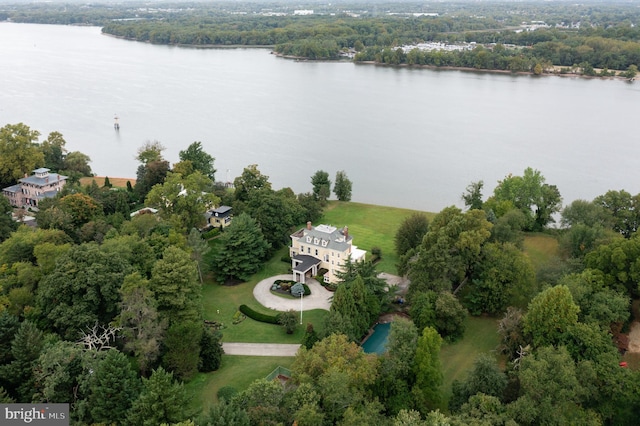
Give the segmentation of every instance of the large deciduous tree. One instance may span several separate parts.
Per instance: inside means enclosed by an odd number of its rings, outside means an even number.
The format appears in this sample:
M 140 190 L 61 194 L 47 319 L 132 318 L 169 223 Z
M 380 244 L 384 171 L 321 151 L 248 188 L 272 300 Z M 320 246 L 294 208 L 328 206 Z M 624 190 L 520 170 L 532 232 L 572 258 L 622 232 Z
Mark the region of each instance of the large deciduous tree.
M 46 140 L 45 140 L 40 144 L 40 148 L 44 155 L 44 167 L 49 168 L 51 171 L 58 172 L 64 169 L 64 163 L 66 151 L 65 146 L 66 142 L 61 133 L 54 131 L 49 134 Z
M 12 232 L 16 230 L 18 226 L 17 222 L 12 219 L 13 209 L 8 200 L 4 197 L 0 197 L 0 243 L 9 237 Z
M 640 225 L 640 194 L 633 196 L 625 190 L 618 191 L 609 191 L 605 194 L 597 197 L 594 202 L 597 206 L 601 206 L 610 216 L 613 229 L 621 234 L 626 238 L 630 238 L 637 230 Z
M 455 207 L 448 207 L 439 213 L 433 220 L 427 233 L 424 237 L 418 250 L 416 259 L 409 266 L 409 277 L 412 283 L 410 289 L 411 293 L 428 290 L 447 291 L 458 287 L 468 280 L 480 258 L 482 245 L 489 239 L 492 225 L 486 219 L 484 211 L 478 210 L 471 210 L 465 213 Z
M 426 327 L 418 339 L 417 344 L 413 367 L 413 372 L 415 375 L 415 384 L 412 390 L 416 405 L 421 412 L 426 413 L 430 411 L 436 407 L 440 401 L 441 397 L 440 387 L 443 381 L 443 377 L 439 355 L 442 342 L 442 340 L 438 333 L 434 328 Z
M 49 326 L 61 334 L 64 338 L 75 340 L 83 329 L 96 323 L 107 324 L 111 322 L 118 312 L 117 305 L 120 300 L 119 289 L 126 275 L 133 269 L 116 254 L 106 254 L 95 244 L 83 244 L 72 248 L 68 252 L 59 258 L 55 270 L 40 281 L 37 301 L 37 305 Z
M 247 214 L 243 213 L 235 217 L 231 224 L 222 235 L 220 238 L 220 249 L 214 259 L 214 263 L 211 268 L 216 272 L 218 282 L 224 282 L 229 279 L 235 279 L 246 280 L 254 273 L 258 270 L 269 249 L 270 245 L 265 239 L 256 221 Z
M 253 191 L 263 189 L 271 189 L 271 184 L 268 176 L 262 174 L 258 169 L 257 164 L 252 164 L 244 168 L 242 175 L 234 179 L 235 199 L 242 202 L 246 202 Z
M 578 322 L 578 313 L 580 309 L 574 302 L 570 291 L 567 286 L 559 285 L 547 289 L 538 294 L 529 304 L 528 311 L 524 319 L 524 332 L 530 336 L 535 347 L 539 347 L 557 344 L 567 330 Z
M 12 184 L 33 170 L 44 165 L 44 156 L 37 143 L 40 134 L 37 130 L 32 130 L 26 125 L 22 123 L 16 124 L 8 124 L 0 129 L 0 183 L 4 186 Z
M 394 241 L 397 254 L 401 256 L 405 255 L 409 250 L 419 247 L 425 234 L 428 232 L 429 226 L 429 222 L 427 216 L 423 213 L 415 213 L 403 220 L 403 221 L 396 232 Z
M 204 151 L 202 147 L 202 143 L 199 141 L 195 141 L 185 150 L 179 152 L 179 157 L 181 161 L 190 161 L 195 171 L 199 171 L 213 182 L 215 181 L 215 172 L 214 163 L 215 159 L 209 154 Z
M 515 208 L 521 210 L 527 218 L 526 231 L 542 230 L 547 224 L 555 222 L 552 215 L 560 211 L 562 199 L 556 186 L 545 183 L 545 179 L 540 172 L 529 167 L 524 171 L 523 176 L 517 176 L 509 175 L 499 182 L 494 190 L 494 194 L 485 204 L 485 208 L 490 208 L 500 217 L 500 209 L 499 205 L 504 202 L 509 203 Z
M 219 201 L 218 197 L 212 193 L 206 191 L 212 184 L 211 179 L 197 171 L 185 177 L 176 173 L 168 173 L 164 183 L 154 186 L 146 196 L 146 205 L 158 208 L 161 217 L 171 223 L 186 234 L 190 229 L 203 227 L 206 221 L 205 212 L 214 207 Z
M 352 182 L 347 178 L 346 172 L 342 171 L 338 171 L 336 174 L 334 186 L 334 193 L 339 201 L 350 201 L 352 194 Z

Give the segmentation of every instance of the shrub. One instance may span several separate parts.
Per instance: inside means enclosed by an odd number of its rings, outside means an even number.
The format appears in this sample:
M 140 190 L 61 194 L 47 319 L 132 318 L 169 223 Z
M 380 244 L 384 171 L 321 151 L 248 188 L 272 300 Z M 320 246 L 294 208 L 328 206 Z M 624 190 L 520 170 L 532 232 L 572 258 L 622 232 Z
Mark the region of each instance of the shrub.
M 240 305 L 239 310 L 241 312 L 248 317 L 257 321 L 266 323 L 275 324 L 279 324 L 279 320 L 278 316 L 271 315 L 265 314 L 255 311 L 246 305 L 242 304 L 244 305 Z
M 311 291 L 309 287 L 305 284 L 303 284 L 304 290 L 304 296 L 309 296 L 311 293 Z
M 233 317 L 232 322 L 234 324 L 238 324 L 243 321 L 246 317 L 246 316 L 239 311 L 236 311 Z
M 291 264 L 291 258 L 288 254 L 281 256 L 281 261 L 286 263 Z
M 372 246 L 371 252 L 373 256 L 377 256 L 381 258 L 382 254 L 382 251 L 380 247 L 376 246 L 374 246 L 373 248 Z
M 220 234 L 220 230 L 217 228 L 213 228 L 207 231 L 202 234 L 203 239 L 208 240 L 215 237 Z
M 224 399 L 226 401 L 231 401 L 232 398 L 238 393 L 237 389 L 232 386 L 223 386 L 218 390 L 217 395 L 218 399 L 220 400 Z

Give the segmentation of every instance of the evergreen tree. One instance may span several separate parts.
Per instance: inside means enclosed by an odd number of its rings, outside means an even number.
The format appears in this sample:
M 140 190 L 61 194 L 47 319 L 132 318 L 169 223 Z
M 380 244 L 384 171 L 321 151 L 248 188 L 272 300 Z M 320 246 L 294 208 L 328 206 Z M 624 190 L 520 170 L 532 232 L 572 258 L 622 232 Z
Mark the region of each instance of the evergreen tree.
M 24 321 L 20 326 L 16 333 L 11 346 L 11 353 L 13 359 L 10 364 L 4 365 L 0 370 L 0 376 L 5 383 L 9 383 L 11 387 L 6 388 L 17 401 L 31 401 L 35 391 L 35 386 L 33 374 L 33 369 L 42 350 L 44 342 L 43 334 L 31 321 Z
M 177 423 L 187 420 L 190 416 L 187 409 L 190 402 L 188 398 L 183 384 L 177 383 L 173 380 L 173 375 L 161 367 L 154 371 L 149 379 L 142 378 L 142 389 L 138 397 L 133 403 L 127 415 L 127 424 L 134 426 L 156 426 L 166 423 L 170 424 Z
M 207 415 L 202 417 L 197 423 L 198 425 L 207 426 L 250 426 L 250 420 L 245 409 L 238 404 L 223 400 L 219 403 L 211 406 Z
M 166 351 L 163 357 L 163 364 L 168 370 L 173 372 L 178 379 L 187 380 L 193 376 L 198 370 L 198 366 L 200 358 L 200 344 L 202 337 L 203 330 L 201 325 L 197 323 L 188 321 L 175 323 L 168 329 L 164 344 Z
M 199 371 L 208 372 L 218 370 L 221 364 L 222 356 L 224 353 L 221 342 L 222 334 L 207 327 L 205 327 L 203 331 L 200 343 L 200 352 Z
M 213 268 L 216 272 L 218 281 L 222 283 L 229 279 L 235 279 L 246 280 L 260 268 L 269 248 L 269 244 L 265 239 L 256 221 L 247 214 L 243 213 L 233 219 L 231 224 L 220 238 L 221 246 L 219 252 L 215 258 Z
M 90 411 L 93 422 L 108 424 L 114 423 L 121 424 L 126 419 L 127 413 L 138 394 L 139 382 L 137 377 L 125 355 L 112 348 L 98 365 L 93 378 L 89 400 Z

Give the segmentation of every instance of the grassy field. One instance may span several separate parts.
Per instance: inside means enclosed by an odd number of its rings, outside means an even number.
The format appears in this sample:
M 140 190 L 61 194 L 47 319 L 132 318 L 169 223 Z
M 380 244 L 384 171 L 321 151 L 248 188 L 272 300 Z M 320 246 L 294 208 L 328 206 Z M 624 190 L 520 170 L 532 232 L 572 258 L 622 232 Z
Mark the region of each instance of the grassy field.
M 293 362 L 294 357 L 268 357 L 246 356 L 235 356 L 223 355 L 221 369 L 211 373 L 200 373 L 185 385 L 193 409 L 197 411 L 201 409 L 206 412 L 212 404 L 217 403 L 217 391 L 224 386 L 231 386 L 240 391 L 244 390 L 255 380 L 265 377 L 279 366 L 289 368 Z
M 442 391 L 443 399 L 441 407 L 441 411 L 448 411 L 448 401 L 451 396 L 451 385 L 454 380 L 465 380 L 467 373 L 471 370 L 475 358 L 480 354 L 494 351 L 499 343 L 499 337 L 497 333 L 497 325 L 498 319 L 487 317 L 469 317 L 467 321 L 465 333 L 463 339 L 452 344 L 444 344 L 441 350 L 440 357 L 444 379 Z
M 136 179 L 132 178 L 125 178 L 109 177 L 109 182 L 113 187 L 122 188 L 126 188 L 127 181 L 131 182 L 132 187 L 136 183 Z M 80 179 L 80 183 L 82 186 L 91 185 L 92 181 L 95 181 L 98 186 L 101 187 L 103 186 L 105 181 L 105 177 L 84 177 Z
M 557 239 L 552 236 L 545 234 L 527 234 L 524 240 L 524 251 L 531 261 L 535 270 L 542 266 L 550 263 L 553 258 L 559 255 L 558 243 Z
M 332 201 L 325 209 L 325 213 L 319 222 L 338 227 L 348 226 L 349 234 L 353 236 L 353 242 L 358 248 L 367 250 L 369 258 L 373 247 L 379 247 L 382 252 L 382 260 L 375 266 L 379 272 L 396 273 L 396 264 L 398 260 L 395 251 L 394 239 L 397 230 L 405 218 L 416 212 L 415 210 L 370 205 L 358 203 Z M 425 212 L 430 221 L 435 214 Z

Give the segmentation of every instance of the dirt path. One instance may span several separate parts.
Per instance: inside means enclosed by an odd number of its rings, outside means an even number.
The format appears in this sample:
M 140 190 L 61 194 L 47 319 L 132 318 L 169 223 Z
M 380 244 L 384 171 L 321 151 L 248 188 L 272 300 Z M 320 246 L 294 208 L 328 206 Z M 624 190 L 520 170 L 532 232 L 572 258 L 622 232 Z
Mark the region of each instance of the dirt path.
M 640 353 L 640 321 L 634 321 L 631 325 L 628 337 L 629 339 L 628 348 L 628 352 L 633 353 Z

